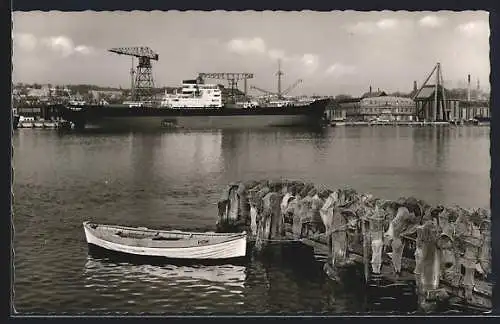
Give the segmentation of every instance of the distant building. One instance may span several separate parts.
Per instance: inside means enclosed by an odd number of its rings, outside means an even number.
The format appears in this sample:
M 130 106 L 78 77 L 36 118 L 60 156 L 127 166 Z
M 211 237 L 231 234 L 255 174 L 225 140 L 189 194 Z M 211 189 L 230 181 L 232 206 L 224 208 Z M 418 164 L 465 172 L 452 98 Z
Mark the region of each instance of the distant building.
M 360 104 L 361 98 L 349 98 L 347 99 L 335 100 L 335 110 L 329 115 L 333 116 L 331 120 L 351 120 L 356 121 L 360 120 Z
M 327 112 L 327 116 L 332 120 L 368 121 L 376 119 L 398 120 L 405 121 L 414 120 L 416 112 L 415 103 L 412 99 L 408 98 L 393 96 L 389 96 L 383 91 L 378 90 L 372 93 L 370 86 L 370 91 L 363 94 L 361 98 L 353 98 L 336 100 L 331 112 Z
M 346 110 L 342 109 L 341 100 L 331 100 L 329 104 L 327 106 L 325 110 L 327 120 L 334 121 L 342 121 L 346 119 Z M 344 100 L 350 100 L 348 99 L 341 99 Z
M 466 120 L 478 117 L 485 118 L 490 118 L 490 105 L 489 100 L 470 100 L 470 101 L 453 97 L 448 90 L 440 85 L 437 88 L 437 96 L 438 100 L 436 105 L 436 85 L 426 85 L 415 98 L 417 115 L 419 120 L 428 121 L 457 121 Z M 443 98 L 443 90 L 444 92 L 444 101 Z
M 123 92 L 118 90 L 91 90 L 90 93 L 91 94 L 93 99 L 98 100 L 104 97 L 112 99 L 117 99 L 123 96 Z
M 30 97 L 38 97 L 36 98 L 48 97 L 50 94 L 49 90 L 45 88 L 37 89 L 31 88 L 30 90 L 29 88 L 27 95 Z
M 475 118 L 490 118 L 490 104 L 488 100 L 476 100 L 472 101 L 460 100 L 457 105 L 452 108 L 450 114 L 450 120 L 458 121 L 463 120 L 467 120 Z
M 387 120 L 408 121 L 414 120 L 416 109 L 415 102 L 409 98 L 381 95 L 376 97 L 366 97 L 360 101 L 360 114 L 363 121 L 368 121 L 378 118 Z
M 369 91 L 365 93 L 361 96 L 362 99 L 366 98 L 370 98 L 384 96 L 388 95 L 383 91 L 380 91 L 380 89 L 376 89 L 378 90 L 374 92 L 373 93 L 370 85 Z

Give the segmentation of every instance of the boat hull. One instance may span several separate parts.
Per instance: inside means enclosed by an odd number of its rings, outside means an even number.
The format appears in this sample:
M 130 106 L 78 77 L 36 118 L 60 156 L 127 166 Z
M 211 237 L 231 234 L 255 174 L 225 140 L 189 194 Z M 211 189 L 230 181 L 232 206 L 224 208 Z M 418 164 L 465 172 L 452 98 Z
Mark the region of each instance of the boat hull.
M 242 258 L 246 255 L 246 245 L 247 237 L 245 233 L 231 235 L 231 238 L 220 240 L 216 243 L 196 246 L 186 246 L 180 245 L 171 247 L 151 246 L 146 246 L 143 244 L 132 245 L 110 240 L 99 236 L 96 231 L 91 228 L 89 223 L 84 223 L 84 228 L 86 240 L 89 245 L 93 245 L 106 250 L 130 255 L 148 257 L 158 257 L 176 260 L 222 260 Z M 168 231 L 152 231 L 160 234 L 171 233 L 182 235 L 184 233 L 179 231 L 174 232 Z M 117 231 L 123 230 L 142 231 L 138 229 L 116 226 Z M 199 237 L 203 237 L 203 233 L 198 233 Z
M 177 127 L 182 128 L 244 128 L 267 127 L 310 126 L 321 124 L 324 118 L 324 112 L 329 99 L 315 101 L 311 104 L 300 106 L 241 108 L 184 108 L 180 109 L 168 108 L 113 106 L 93 106 L 89 105 L 78 107 L 57 106 L 58 114 L 62 119 L 72 122 L 81 128 L 85 126 L 109 129 L 156 129 Z
M 14 130 L 18 128 L 20 119 L 20 116 L 18 115 L 14 115 L 13 118 L 13 128 Z

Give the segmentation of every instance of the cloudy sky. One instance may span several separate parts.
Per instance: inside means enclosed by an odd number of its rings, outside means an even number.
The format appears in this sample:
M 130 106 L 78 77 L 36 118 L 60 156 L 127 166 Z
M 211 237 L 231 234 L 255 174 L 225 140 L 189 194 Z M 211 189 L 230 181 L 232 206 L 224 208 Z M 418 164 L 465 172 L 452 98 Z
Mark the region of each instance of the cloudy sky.
M 463 86 L 469 72 L 475 85 L 478 78 L 483 89 L 489 89 L 489 31 L 488 12 L 456 12 L 357 12 L 353 11 L 321 13 L 310 12 L 176 12 L 73 12 L 13 12 L 13 81 L 61 84 L 88 83 L 102 85 L 129 87 L 131 58 L 107 52 L 110 47 L 149 46 L 159 54 L 159 62 L 154 62 L 153 73 L 158 86 L 177 86 L 182 79 L 196 77 L 198 72 L 250 72 L 256 74 L 250 84 L 275 91 L 277 84 L 275 75 L 278 57 L 282 59 L 284 89 L 300 78 L 304 81 L 292 94 L 333 94 L 346 93 L 358 96 L 370 86 L 388 91 L 410 91 L 414 80 L 421 84 L 437 62 L 441 62 L 444 78 L 448 86 Z

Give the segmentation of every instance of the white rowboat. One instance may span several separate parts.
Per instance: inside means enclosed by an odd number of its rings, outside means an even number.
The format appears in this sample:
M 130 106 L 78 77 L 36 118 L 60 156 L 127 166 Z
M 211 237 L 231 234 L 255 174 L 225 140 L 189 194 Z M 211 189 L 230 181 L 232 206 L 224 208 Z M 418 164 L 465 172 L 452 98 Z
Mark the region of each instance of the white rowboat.
M 210 232 L 204 233 L 147 229 L 142 227 L 136 228 L 120 226 L 99 224 L 84 222 L 83 225 L 87 243 L 94 245 L 107 250 L 140 256 L 155 257 L 162 257 L 172 259 L 212 260 L 237 258 L 246 256 L 247 235 L 246 232 L 240 233 L 216 233 Z

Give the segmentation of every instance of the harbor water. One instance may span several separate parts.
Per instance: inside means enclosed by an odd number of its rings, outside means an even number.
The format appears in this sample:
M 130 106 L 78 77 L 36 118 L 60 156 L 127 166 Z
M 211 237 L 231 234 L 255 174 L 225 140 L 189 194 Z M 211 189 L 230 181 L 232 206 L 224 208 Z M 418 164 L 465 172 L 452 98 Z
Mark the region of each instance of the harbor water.
M 227 184 L 240 180 L 283 178 L 311 181 L 331 188 L 348 187 L 383 198 L 395 199 L 401 196 L 413 196 L 434 204 L 489 208 L 490 186 L 489 127 L 383 127 L 336 127 L 317 130 L 274 128 L 255 130 L 222 130 L 202 131 L 170 130 L 154 133 L 112 133 L 96 130 L 62 132 L 57 130 L 19 129 L 13 135 L 14 161 L 14 307 L 19 314 L 100 314 L 108 313 L 189 314 L 225 313 L 236 314 L 326 314 L 376 312 L 412 312 L 417 310 L 417 302 L 410 282 L 399 289 L 364 289 L 360 274 L 352 273 L 341 282 L 333 283 L 323 274 L 321 261 L 302 253 L 300 262 L 295 257 L 296 246 L 271 247 L 271 256 L 252 259 L 242 264 L 212 265 L 135 264 L 88 254 L 82 226 L 83 221 L 165 229 L 213 230 L 217 217 L 217 201 Z M 467 311 L 453 306 L 444 311 Z

